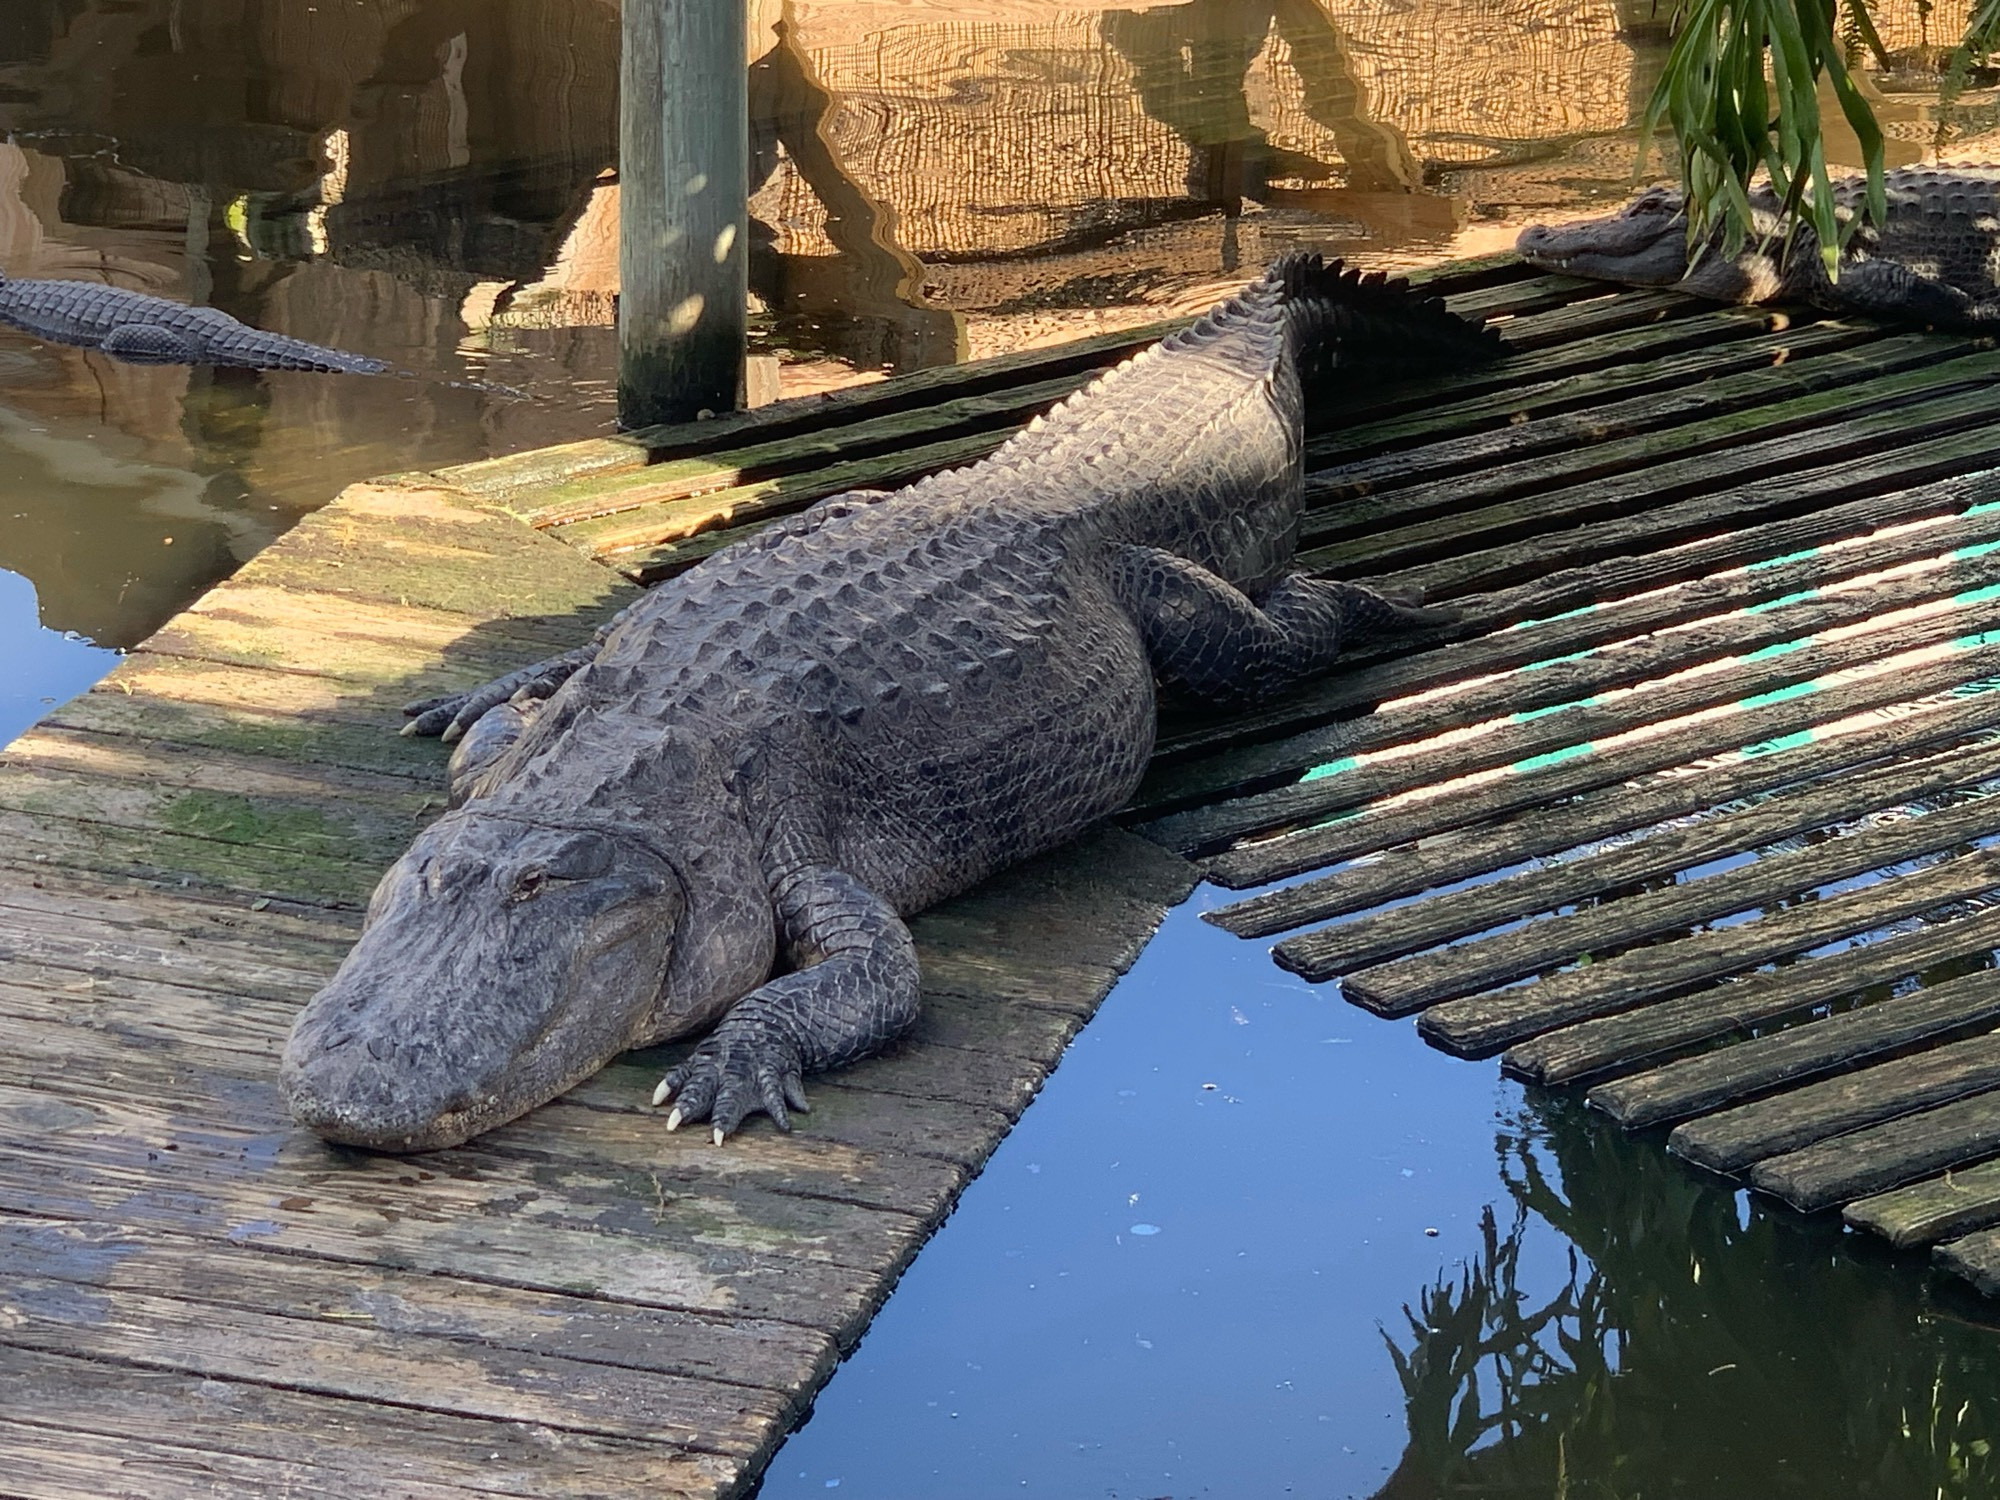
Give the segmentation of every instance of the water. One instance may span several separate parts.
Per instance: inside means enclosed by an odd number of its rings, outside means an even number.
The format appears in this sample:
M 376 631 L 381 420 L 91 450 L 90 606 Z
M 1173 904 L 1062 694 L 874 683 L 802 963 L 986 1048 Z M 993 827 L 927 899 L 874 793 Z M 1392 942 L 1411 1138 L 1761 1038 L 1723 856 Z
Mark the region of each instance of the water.
M 1204 892 L 1170 919 L 1079 1040 L 770 1467 L 761 1500 L 822 1496 L 1087 1497 L 1514 1495 L 1722 1500 L 1980 1497 L 2000 1492 L 1993 1453 L 2000 1354 L 1993 1307 L 1834 1224 L 1772 1211 L 1672 1163 L 1655 1139 L 1628 1140 L 1568 1100 L 1530 1091 L 1423 1047 L 1408 1024 L 1384 1024 L 1276 970 L 1261 950 L 1197 921 Z
M 1173 915 L 772 1465 L 764 1495 L 1083 1495 L 1986 1496 L 2000 1491 L 1986 1448 L 1996 1387 L 1990 1309 L 1831 1227 L 1768 1214 L 1555 1102 L 1448 1059 L 1276 971 L 1261 950 L 1200 924 L 1191 906 Z M 610 430 L 616 278 L 616 5 L 584 0 L 11 0 L 0 6 L 0 271 L 91 279 L 219 306 L 251 323 L 388 359 L 411 380 L 130 367 L 0 330 L 0 743 L 12 737 L 347 483 Z M 753 20 L 753 341 L 785 395 L 1157 321 L 1205 305 L 1296 244 L 1396 267 L 1503 249 L 1525 222 L 1603 205 L 1628 191 L 1640 108 L 1666 52 L 1653 0 L 1221 0 L 1102 10 L 1043 0 L 759 0 Z M 1922 80 L 1872 73 L 1895 162 L 1915 159 L 1939 124 Z M 1900 54 L 1955 35 L 1964 5 L 1878 4 L 1885 42 Z M 1961 149 L 1987 156 L 2000 105 L 1975 90 L 1962 100 Z

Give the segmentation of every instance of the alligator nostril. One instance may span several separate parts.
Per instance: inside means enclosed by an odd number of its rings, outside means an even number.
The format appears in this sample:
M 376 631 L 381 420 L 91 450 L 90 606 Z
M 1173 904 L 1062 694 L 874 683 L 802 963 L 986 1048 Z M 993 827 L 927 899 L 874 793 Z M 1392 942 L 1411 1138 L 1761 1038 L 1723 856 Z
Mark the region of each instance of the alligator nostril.
M 380 1036 L 370 1037 L 367 1043 L 367 1049 L 370 1055 L 377 1060 L 383 1060 L 392 1054 L 394 1050 L 393 1044 L 386 1038 Z

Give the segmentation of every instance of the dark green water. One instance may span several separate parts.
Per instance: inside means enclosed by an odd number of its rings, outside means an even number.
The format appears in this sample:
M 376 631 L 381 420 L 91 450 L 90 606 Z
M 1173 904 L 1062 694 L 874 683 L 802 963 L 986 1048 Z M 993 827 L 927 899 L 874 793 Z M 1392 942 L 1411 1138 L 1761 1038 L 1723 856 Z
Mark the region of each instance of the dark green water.
M 2000 1402 L 2000 1348 L 1989 1308 L 1875 1244 L 1756 1205 L 1556 1100 L 1526 1093 L 1290 978 L 1186 909 L 1172 917 L 772 1466 L 763 1494 L 1176 1496 L 1977 1497 L 2000 1494 L 1987 1444 Z M 0 5 L 0 271 L 93 279 L 222 307 L 249 322 L 386 358 L 417 378 L 376 380 L 125 366 L 0 331 L 0 743 L 19 731 L 348 482 L 606 431 L 614 349 L 616 7 L 605 0 L 5 0 Z M 1398 266 L 1503 248 L 1522 222 L 1620 196 L 1633 164 L 1633 117 L 1663 53 L 1651 0 L 1296 0 L 1101 10 L 1021 0 L 935 5 L 801 2 L 760 9 L 753 93 L 755 347 L 780 359 L 783 394 L 1142 323 L 1204 304 L 1294 244 Z M 1929 6 L 1880 9 L 1892 47 L 1922 43 Z M 1904 142 L 1926 135 L 1926 105 L 1896 94 L 1882 106 Z

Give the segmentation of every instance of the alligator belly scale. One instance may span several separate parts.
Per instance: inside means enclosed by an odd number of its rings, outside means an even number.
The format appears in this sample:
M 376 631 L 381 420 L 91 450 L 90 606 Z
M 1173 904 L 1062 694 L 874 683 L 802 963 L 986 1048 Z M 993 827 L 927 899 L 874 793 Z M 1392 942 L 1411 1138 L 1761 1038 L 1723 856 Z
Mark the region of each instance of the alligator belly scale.
M 785 1128 L 807 1074 L 875 1051 L 915 1018 L 920 976 L 903 917 L 1072 837 L 1129 800 L 1154 744 L 1156 683 L 1213 703 L 1265 697 L 1325 668 L 1353 637 L 1433 624 L 1435 611 L 1291 571 L 1301 503 L 1303 394 L 1339 365 L 1375 372 L 1486 361 L 1499 341 L 1407 289 L 1295 255 L 1193 326 L 1107 373 L 976 465 L 931 477 L 895 494 L 855 493 L 827 500 L 651 590 L 583 648 L 451 699 L 414 706 L 410 731 L 455 739 L 452 804 L 381 881 L 357 945 L 294 1025 L 282 1074 L 294 1115 L 334 1141 L 408 1151 L 459 1142 L 563 1092 L 627 1048 L 709 1032 L 659 1088 L 669 1127 L 708 1119 L 717 1142 L 759 1110 Z

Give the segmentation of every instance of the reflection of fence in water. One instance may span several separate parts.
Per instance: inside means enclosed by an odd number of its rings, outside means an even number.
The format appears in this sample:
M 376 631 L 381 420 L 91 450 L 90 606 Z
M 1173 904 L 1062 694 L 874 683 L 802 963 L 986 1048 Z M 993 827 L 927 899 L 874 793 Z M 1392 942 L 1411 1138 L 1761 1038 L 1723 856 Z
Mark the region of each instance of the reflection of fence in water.
M 1324 7 L 1347 42 L 1373 118 L 1401 129 L 1421 160 L 1444 163 L 1485 158 L 1498 146 L 1624 127 L 1643 102 L 1632 97 L 1633 47 L 1621 37 L 1618 10 L 1609 0 L 1398 0 L 1331 0 Z M 1292 132 L 1317 128 L 1302 114 L 1297 76 L 1280 55 L 1267 57 L 1272 82 L 1273 138 L 1293 145 Z
M 1148 112 L 1136 63 L 1144 28 L 1171 29 L 1172 11 L 1146 13 L 1077 11 L 1026 24 L 955 22 L 890 27 L 872 35 L 836 35 L 814 14 L 799 29 L 815 71 L 840 102 L 828 128 L 839 157 L 862 186 L 894 209 L 899 242 L 921 256 L 1003 253 L 1071 238 L 1146 217 L 1144 206 L 1187 199 L 1191 146 L 1211 124 L 1227 138 L 1227 116 L 1243 114 L 1277 146 L 1343 173 L 1346 157 L 1322 106 L 1315 114 L 1289 44 L 1276 30 L 1243 48 L 1254 54 L 1245 74 L 1231 57 L 1175 44 L 1185 72 L 1170 92 L 1178 130 Z M 1619 128 L 1631 116 L 1631 56 L 1611 0 L 1417 0 L 1336 0 L 1329 10 L 1363 117 L 1402 133 L 1422 161 L 1451 162 L 1486 157 L 1496 144 Z M 796 175 L 783 168 L 756 200 L 755 211 L 779 231 L 779 248 L 795 253 L 828 254 L 822 211 Z

